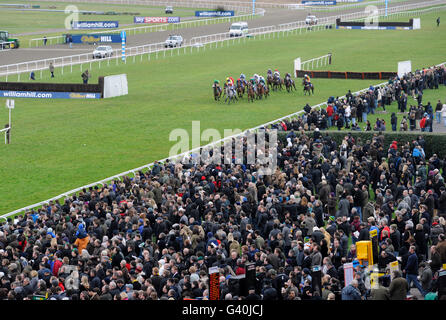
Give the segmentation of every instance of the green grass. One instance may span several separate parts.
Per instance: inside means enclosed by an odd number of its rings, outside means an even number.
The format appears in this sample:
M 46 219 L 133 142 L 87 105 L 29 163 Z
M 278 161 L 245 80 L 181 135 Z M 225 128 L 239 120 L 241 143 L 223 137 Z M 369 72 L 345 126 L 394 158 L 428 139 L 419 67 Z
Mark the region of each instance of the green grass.
M 344 95 L 348 89 L 355 91 L 381 81 L 314 79 L 316 95 L 304 98 L 299 85 L 299 91 L 289 94 L 285 92 L 274 93 L 265 101 L 257 101 L 252 104 L 242 101 L 230 106 L 213 101 L 211 86 L 213 79 L 223 80 L 230 75 L 236 77 L 242 72 L 249 76 L 255 73 L 265 74 L 268 68 L 277 68 L 282 72 L 292 72 L 294 58 L 300 57 L 304 60 L 333 52 L 333 63 L 330 70 L 375 71 L 396 71 L 398 61 L 410 59 L 415 68 L 444 62 L 446 40 L 443 36 L 446 26 L 434 27 L 422 22 L 423 29 L 416 31 L 369 31 L 333 30 L 290 36 L 278 39 L 249 39 L 244 43 L 227 46 L 184 55 L 155 59 L 153 54 L 150 61 L 130 58 L 126 65 L 111 63 L 110 67 L 92 65 L 93 80 L 102 75 L 126 73 L 129 81 L 129 96 L 97 101 L 78 101 L 60 100 L 46 101 L 26 99 L 16 99 L 16 107 L 13 112 L 12 144 L 6 146 L 0 143 L 0 176 L 2 183 L 0 187 L 0 214 L 58 195 L 72 189 L 154 161 L 166 157 L 175 141 L 169 141 L 169 133 L 176 128 L 182 128 L 190 132 L 192 120 L 201 120 L 201 129 L 214 128 L 223 133 L 223 129 L 246 129 L 300 110 L 307 102 L 312 105 L 325 101 L 331 95 Z M 80 82 L 81 67 L 75 67 L 72 75 L 66 67 L 63 76 L 58 68 L 55 80 L 50 80 L 46 71 L 43 75 L 45 81 Z M 7 111 L 3 107 L 0 111 L 0 123 L 7 123 Z M 4 105 L 6 99 L 0 99 L 0 105 Z M 427 22 L 433 18 L 426 15 Z
M 6 30 L 16 38 L 20 40 L 22 47 L 29 47 L 29 40 L 45 36 L 50 37 L 63 35 L 61 34 L 65 32 L 55 32 L 55 29 L 65 29 L 65 20 L 69 15 L 63 12 L 23 11 L 17 11 L 5 8 L 0 6 L 0 30 Z M 153 7 L 137 5 L 130 6 L 115 4 L 102 5 L 97 3 L 73 3 L 81 11 L 103 11 L 105 12 L 114 11 L 118 13 L 129 12 L 137 13 L 141 16 L 169 16 L 190 17 L 195 15 L 195 8 L 174 8 L 174 14 L 170 15 L 166 15 L 164 11 L 165 7 Z M 119 21 L 120 28 L 133 24 L 134 15 L 87 15 L 79 13 L 78 19 L 81 21 Z M 21 1 L 17 0 L 13 1 L 5 0 L 0 0 L 0 3 L 15 3 L 35 5 L 40 5 L 42 9 L 47 9 L 64 10 L 71 3 Z M 23 33 L 40 31 L 38 34 L 15 36 L 13 35 Z M 72 30 L 71 33 L 84 33 L 89 30 Z M 143 25 L 134 25 L 138 27 Z M 92 31 L 101 31 L 99 29 Z

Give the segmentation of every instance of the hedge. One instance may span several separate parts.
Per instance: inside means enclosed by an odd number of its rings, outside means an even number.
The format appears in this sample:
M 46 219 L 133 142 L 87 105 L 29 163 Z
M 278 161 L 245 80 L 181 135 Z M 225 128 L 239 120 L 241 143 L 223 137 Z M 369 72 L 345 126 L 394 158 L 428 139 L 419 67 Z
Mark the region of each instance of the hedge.
M 380 133 L 384 135 L 384 145 L 389 148 L 392 142 L 393 141 L 397 141 L 399 147 L 403 145 L 407 142 L 412 142 L 417 139 L 418 136 L 423 136 L 425 143 L 425 150 L 426 158 L 430 158 L 433 154 L 437 154 L 441 158 L 446 157 L 446 134 L 442 133 L 417 132 L 405 131 L 407 132 L 386 132 Z M 380 134 L 376 131 L 344 131 L 326 130 L 321 132 L 324 137 L 328 133 L 331 138 L 339 145 L 347 134 L 350 132 L 356 141 L 360 137 L 363 143 L 367 140 L 371 140 L 374 135 Z M 286 141 L 286 136 L 290 131 L 279 131 L 278 138 L 285 143 Z M 313 131 L 305 131 L 306 134 L 311 137 L 313 136 Z M 300 134 L 296 131 L 296 135 Z

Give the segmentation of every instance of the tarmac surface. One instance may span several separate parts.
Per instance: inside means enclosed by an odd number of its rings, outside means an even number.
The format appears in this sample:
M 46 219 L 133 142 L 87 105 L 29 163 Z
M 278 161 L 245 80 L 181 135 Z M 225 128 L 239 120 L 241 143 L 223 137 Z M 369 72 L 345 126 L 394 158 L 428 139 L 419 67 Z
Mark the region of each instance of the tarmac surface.
M 22 48 L 5 51 L 0 51 L 0 66 L 23 62 L 67 56 L 85 53 L 91 53 L 94 49 L 94 45 L 87 45 L 83 44 L 75 45 L 71 48 L 64 44 L 33 48 Z M 136 35 L 129 35 L 127 41 L 127 47 L 138 46 L 147 44 L 164 42 L 170 33 L 181 34 L 186 41 L 194 37 L 214 34 L 228 32 L 231 23 L 219 23 L 221 24 L 206 25 L 198 27 L 187 28 L 171 31 L 150 32 Z M 255 28 L 281 24 L 305 20 L 305 18 L 310 11 L 306 10 L 271 9 L 267 8 L 264 16 L 255 18 L 251 20 L 247 20 L 249 28 Z M 324 12 L 313 12 L 318 18 L 329 17 L 336 17 L 348 13 L 361 12 L 365 8 L 355 8 L 346 11 Z M 390 7 L 413 3 L 421 3 L 421 0 L 410 0 L 410 1 L 394 3 L 389 5 Z M 121 44 L 113 44 L 112 48 L 120 48 Z M 383 5 L 376 7 L 381 8 Z

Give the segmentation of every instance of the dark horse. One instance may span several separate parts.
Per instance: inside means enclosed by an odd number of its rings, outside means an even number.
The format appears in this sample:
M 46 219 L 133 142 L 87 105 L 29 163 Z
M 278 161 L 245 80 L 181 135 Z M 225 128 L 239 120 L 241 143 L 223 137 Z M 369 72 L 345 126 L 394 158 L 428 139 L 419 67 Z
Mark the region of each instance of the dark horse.
M 304 79 L 302 82 L 303 87 L 304 85 L 303 92 L 304 90 L 304 95 L 308 94 L 307 93 L 307 91 L 309 95 L 314 94 L 314 87 L 312 83 L 310 82 L 306 82 Z
M 255 93 L 254 88 L 251 82 L 248 82 L 247 91 L 248 99 L 248 101 L 253 102 L 254 102 L 255 97 Z
M 295 84 L 293 79 L 288 75 L 287 75 L 284 80 L 284 82 L 287 92 L 289 92 L 294 88 L 295 91 L 296 89 Z
M 242 98 L 245 92 L 245 85 L 243 81 L 241 80 L 237 80 L 236 89 L 238 96 L 238 97 Z
M 219 101 L 222 94 L 222 90 L 220 86 L 218 85 L 220 84 L 214 83 L 213 85 L 213 89 L 214 97 L 215 101 Z
M 270 74 L 268 74 L 267 77 L 267 83 L 268 89 L 270 89 L 274 87 L 274 79 L 272 75 Z
M 285 84 L 284 83 L 283 79 L 278 76 L 274 76 L 273 81 L 274 81 L 273 90 L 276 91 L 278 90 L 276 89 L 278 89 L 282 90 L 283 88 L 281 87 Z

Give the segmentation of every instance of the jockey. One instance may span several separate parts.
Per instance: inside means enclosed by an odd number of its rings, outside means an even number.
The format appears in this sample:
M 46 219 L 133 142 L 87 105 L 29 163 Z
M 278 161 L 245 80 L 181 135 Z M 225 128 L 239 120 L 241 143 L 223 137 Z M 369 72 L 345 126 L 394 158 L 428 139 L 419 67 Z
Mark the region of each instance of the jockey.
M 272 78 L 272 73 L 271 69 L 268 69 L 267 74 L 267 76 L 271 76 Z
M 306 74 L 304 76 L 304 82 L 309 83 L 311 83 L 311 81 L 310 77 Z
M 278 70 L 276 68 L 274 72 L 274 77 L 279 78 L 280 78 L 280 74 Z
M 259 79 L 259 75 L 258 74 L 254 74 L 253 77 L 254 78 L 256 83 L 258 83 Z
M 263 84 L 265 87 L 266 82 L 265 84 L 265 80 L 263 76 L 259 76 L 259 83 Z
M 218 87 L 220 82 L 218 81 L 220 80 L 215 79 L 213 83 L 213 87 Z
M 254 89 L 256 88 L 256 84 L 257 84 L 256 80 L 253 76 L 250 80 L 251 84 L 252 84 Z
M 240 75 L 240 79 L 243 85 L 247 85 L 246 77 L 243 73 Z
M 228 77 L 227 80 L 227 84 L 230 90 L 233 91 L 234 95 L 236 92 L 236 91 L 234 87 L 234 81 L 232 77 Z

